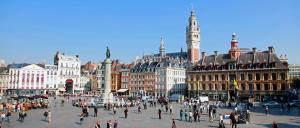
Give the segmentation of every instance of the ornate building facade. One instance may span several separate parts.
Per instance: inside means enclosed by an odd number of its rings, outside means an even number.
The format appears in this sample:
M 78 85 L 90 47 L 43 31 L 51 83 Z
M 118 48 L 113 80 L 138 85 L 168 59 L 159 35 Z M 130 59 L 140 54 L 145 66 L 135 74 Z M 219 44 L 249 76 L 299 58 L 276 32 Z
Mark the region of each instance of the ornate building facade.
M 58 69 L 59 79 L 59 85 L 58 87 L 60 92 L 64 92 L 73 94 L 73 93 L 82 91 L 84 87 L 80 87 L 81 66 L 81 62 L 79 57 L 78 55 L 74 56 L 65 55 L 64 53 L 60 53 L 58 51 L 54 57 L 54 65 L 57 65 Z
M 253 98 L 257 101 L 269 100 L 274 99 L 281 100 L 285 99 L 287 94 L 290 87 L 290 84 L 288 72 L 289 71 L 287 62 L 282 62 L 277 56 L 273 47 L 268 47 L 268 50 L 264 51 L 257 51 L 255 47 L 252 50 L 248 49 L 240 49 L 238 46 L 238 42 L 236 38 L 236 34 L 232 34 L 231 47 L 228 54 L 218 54 L 217 50 L 213 55 L 206 56 L 205 52 L 202 52 L 202 58 L 195 64 L 187 70 L 187 74 L 188 94 L 189 97 L 195 97 L 203 95 L 207 96 L 211 99 L 216 100 L 226 100 L 233 99 L 236 95 L 241 99 L 246 99 Z M 238 83 L 235 85 L 234 83 Z
M 8 94 L 28 95 L 41 94 L 46 94 L 46 91 L 49 90 L 49 87 L 47 88 L 45 80 L 47 73 L 45 69 L 45 66 L 41 64 L 28 64 L 24 63 L 22 64 L 14 64 L 8 65 L 9 71 L 9 77 Z

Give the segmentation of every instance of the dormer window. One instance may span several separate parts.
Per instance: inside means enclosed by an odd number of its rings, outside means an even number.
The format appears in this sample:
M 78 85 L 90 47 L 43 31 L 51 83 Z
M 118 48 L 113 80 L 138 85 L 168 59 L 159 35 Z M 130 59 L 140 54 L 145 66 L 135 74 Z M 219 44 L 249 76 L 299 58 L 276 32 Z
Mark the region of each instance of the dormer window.
M 230 65 L 229 63 L 229 70 L 231 70 L 235 69 L 235 65 L 231 63 Z

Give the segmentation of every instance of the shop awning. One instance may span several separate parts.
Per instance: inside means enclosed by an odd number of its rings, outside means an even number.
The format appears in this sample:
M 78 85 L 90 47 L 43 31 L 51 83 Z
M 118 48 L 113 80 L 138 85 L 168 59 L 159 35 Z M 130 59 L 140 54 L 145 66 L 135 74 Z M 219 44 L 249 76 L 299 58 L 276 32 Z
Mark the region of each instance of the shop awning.
M 129 89 L 120 89 L 118 90 L 116 91 L 118 92 L 125 92 Z

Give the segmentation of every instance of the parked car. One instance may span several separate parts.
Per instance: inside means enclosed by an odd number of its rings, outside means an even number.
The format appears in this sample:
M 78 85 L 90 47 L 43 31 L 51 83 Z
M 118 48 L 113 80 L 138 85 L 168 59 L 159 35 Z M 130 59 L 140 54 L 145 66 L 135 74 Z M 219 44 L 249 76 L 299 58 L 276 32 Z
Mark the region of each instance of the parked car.
M 295 106 L 300 105 L 300 100 L 293 100 L 288 103 L 291 107 L 297 107 Z
M 280 107 L 280 104 L 278 102 L 274 101 L 270 101 L 270 102 L 264 104 L 264 107 L 267 106 L 270 108 L 273 108 Z

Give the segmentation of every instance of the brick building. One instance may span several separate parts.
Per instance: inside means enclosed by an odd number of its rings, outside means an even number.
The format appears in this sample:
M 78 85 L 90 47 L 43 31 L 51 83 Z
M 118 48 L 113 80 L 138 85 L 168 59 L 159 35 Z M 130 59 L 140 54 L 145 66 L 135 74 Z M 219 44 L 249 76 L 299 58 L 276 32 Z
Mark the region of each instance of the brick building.
M 228 54 L 220 54 L 216 51 L 213 55 L 206 56 L 205 52 L 202 52 L 202 58 L 193 66 L 187 70 L 188 97 L 194 97 L 204 95 L 209 96 L 210 99 L 219 100 L 224 100 L 233 99 L 237 94 L 240 99 L 246 99 L 253 98 L 257 101 L 270 100 L 272 99 L 277 100 L 281 100 L 285 99 L 287 94 L 290 87 L 290 84 L 288 72 L 289 71 L 287 61 L 282 62 L 277 56 L 273 47 L 268 47 L 268 50 L 264 51 L 257 51 L 255 47 L 252 50 L 248 49 L 240 49 L 238 46 L 238 42 L 235 34 L 232 34 L 231 47 Z M 235 89 L 234 84 L 235 80 L 238 86 L 238 90 Z

